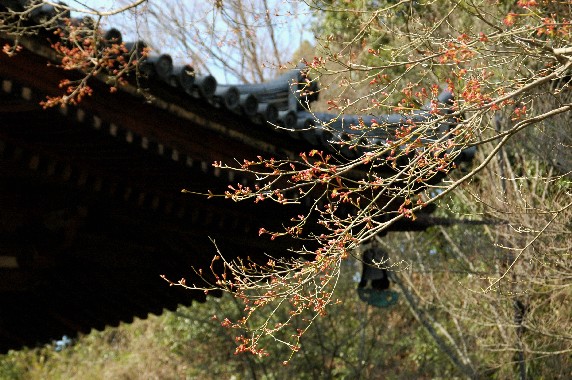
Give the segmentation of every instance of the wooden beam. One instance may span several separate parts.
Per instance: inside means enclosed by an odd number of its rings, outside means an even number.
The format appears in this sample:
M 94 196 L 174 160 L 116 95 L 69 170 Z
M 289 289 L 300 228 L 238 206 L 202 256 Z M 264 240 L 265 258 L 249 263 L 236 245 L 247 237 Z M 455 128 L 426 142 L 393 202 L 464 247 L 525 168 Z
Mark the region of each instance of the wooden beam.
M 31 112 L 36 111 L 42 111 L 38 104 L 31 103 L 23 100 L 19 101 L 15 101 L 12 97 L 9 102 L 5 101 L 4 96 L 0 101 L 0 114 L 5 114 L 10 113 L 14 114 Z M 3 117 L 6 115 L 2 115 Z

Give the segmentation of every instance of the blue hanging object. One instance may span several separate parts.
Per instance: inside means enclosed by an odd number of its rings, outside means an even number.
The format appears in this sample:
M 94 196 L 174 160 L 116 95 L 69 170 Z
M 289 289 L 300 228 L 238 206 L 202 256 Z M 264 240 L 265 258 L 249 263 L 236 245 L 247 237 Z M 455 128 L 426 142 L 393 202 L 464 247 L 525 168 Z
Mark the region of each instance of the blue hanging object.
M 375 307 L 386 308 L 397 303 L 398 297 L 398 293 L 389 289 L 390 285 L 389 277 L 386 268 L 380 266 L 387 261 L 387 253 L 382 249 L 378 247 L 368 249 L 363 253 L 362 260 L 363 267 L 361 279 L 357 289 L 360 299 L 370 305 Z
M 380 290 L 369 288 L 357 288 L 358 294 L 361 300 L 372 306 L 382 308 L 386 308 L 393 305 L 397 303 L 399 296 L 397 292 L 390 290 Z

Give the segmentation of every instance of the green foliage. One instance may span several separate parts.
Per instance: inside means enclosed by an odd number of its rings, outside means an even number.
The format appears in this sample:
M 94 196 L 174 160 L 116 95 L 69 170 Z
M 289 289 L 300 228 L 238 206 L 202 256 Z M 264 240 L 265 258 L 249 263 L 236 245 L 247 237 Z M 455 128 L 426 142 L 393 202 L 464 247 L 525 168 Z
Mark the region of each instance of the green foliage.
M 23 378 L 22 375 L 23 369 L 21 365 L 18 361 L 14 354 L 9 356 L 3 357 L 0 356 L 0 379 L 6 379 L 19 380 Z
M 414 345 L 415 349 L 412 354 L 412 358 L 416 365 L 419 369 L 419 373 L 431 373 L 440 378 L 449 378 L 454 377 L 457 373 L 456 369 L 434 343 L 431 338 L 421 326 L 417 326 L 414 329 Z
M 357 1 L 329 0 L 315 1 L 315 6 L 321 10 L 317 17 L 316 29 L 320 31 L 320 35 L 341 45 L 350 44 L 357 42 L 356 47 L 360 45 L 375 49 L 382 47 L 394 40 L 388 31 L 387 24 L 405 22 L 413 8 L 413 4 L 401 4 L 397 1 L 389 0 L 361 0 Z M 391 17 L 386 14 L 376 16 L 375 12 L 382 8 L 392 8 Z

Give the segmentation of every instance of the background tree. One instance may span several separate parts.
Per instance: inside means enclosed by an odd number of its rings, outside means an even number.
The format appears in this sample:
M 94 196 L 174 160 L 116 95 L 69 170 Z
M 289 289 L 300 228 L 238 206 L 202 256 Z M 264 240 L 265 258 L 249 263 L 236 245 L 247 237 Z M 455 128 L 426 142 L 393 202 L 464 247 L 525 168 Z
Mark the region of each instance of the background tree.
M 508 196 L 508 183 L 518 192 L 521 177 L 531 182 L 530 172 L 507 175 L 507 148 L 516 139 L 538 135 L 549 126 L 569 118 L 571 107 L 569 86 L 570 59 L 570 4 L 555 2 L 519 2 L 513 5 L 503 2 L 445 2 L 417 3 L 403 1 L 370 8 L 324 8 L 323 3 L 314 3 L 316 9 L 323 13 L 349 14 L 354 34 L 342 31 L 334 36 L 324 36 L 321 46 L 325 54 L 307 62 L 312 69 L 311 77 L 335 83 L 326 97 L 327 107 L 339 114 L 373 115 L 373 119 L 362 119 L 343 130 L 316 114 L 317 123 L 334 137 L 346 133 L 342 139 L 333 138 L 333 152 L 309 152 L 297 160 L 260 159 L 234 168 L 255 174 L 260 182 L 255 188 L 237 188 L 225 195 L 235 200 L 269 199 L 285 203 L 309 196 L 315 206 L 309 214 L 298 217 L 283 231 L 260 231 L 277 239 L 284 234 L 313 239 L 319 243 L 320 249 L 299 253 L 309 255 L 309 261 L 271 262 L 256 272 L 242 264 L 224 263 L 237 281 L 221 281 L 217 284 L 240 290 L 236 293 L 246 302 L 261 304 L 305 301 L 302 306 L 323 314 L 323 307 L 332 300 L 331 288 L 335 285 L 340 264 L 357 247 L 404 218 L 413 219 L 428 204 L 446 199 L 457 188 L 484 180 L 485 169 L 499 159 L 504 163 L 494 168 L 502 186 L 496 188 L 501 199 Z M 565 189 L 561 195 L 569 201 L 552 207 L 547 204 L 531 209 L 530 202 L 513 198 L 500 209 L 509 209 L 512 215 L 526 214 L 528 218 L 507 220 L 487 209 L 475 208 L 478 213 L 495 217 L 497 223 L 519 227 L 499 227 L 505 237 L 493 239 L 493 243 L 508 250 L 494 265 L 496 271 L 484 275 L 487 282 L 478 290 L 486 294 L 513 295 L 519 292 L 513 277 L 529 251 L 556 220 L 564 220 L 570 207 L 569 181 L 558 175 L 538 172 L 545 189 L 552 189 L 555 183 L 562 183 Z M 476 165 L 453 180 L 436 185 L 434 179 L 448 173 L 465 149 L 477 146 L 480 152 Z M 390 20 L 407 5 L 407 15 L 399 22 L 382 24 L 393 41 L 382 47 L 367 44 L 366 34 L 384 20 Z M 255 352 L 260 336 L 275 334 L 264 325 L 244 347 Z M 381 114 L 398 111 L 404 121 L 399 127 L 385 122 Z M 455 96 L 449 105 L 438 97 L 440 82 Z M 415 111 L 423 107 L 434 117 L 416 118 Z M 308 224 L 315 219 L 323 229 L 318 234 Z M 522 358 L 523 346 L 521 341 L 507 350 L 516 350 Z M 475 197 L 470 203 L 480 205 L 484 197 Z M 515 304 L 524 303 L 520 298 L 508 297 Z M 323 20 L 340 20 L 342 15 Z M 519 319 L 526 313 L 521 309 Z M 354 174 L 361 169 L 361 177 Z

